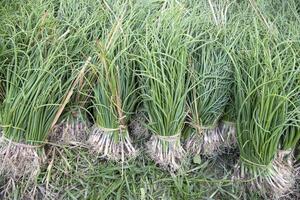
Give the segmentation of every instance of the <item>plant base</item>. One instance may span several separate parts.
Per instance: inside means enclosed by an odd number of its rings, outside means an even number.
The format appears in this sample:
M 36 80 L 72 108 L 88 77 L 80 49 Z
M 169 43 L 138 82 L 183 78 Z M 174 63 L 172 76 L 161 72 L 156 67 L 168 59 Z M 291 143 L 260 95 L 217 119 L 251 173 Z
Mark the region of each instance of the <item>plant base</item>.
M 226 149 L 232 148 L 233 144 L 236 144 L 235 131 L 235 127 L 231 125 L 227 124 L 223 124 L 219 126 L 221 127 L 207 128 L 202 129 L 200 134 L 197 132 L 192 133 L 192 135 L 188 137 L 188 138 L 185 143 L 185 147 L 188 152 L 192 155 L 201 154 L 205 156 L 211 157 L 222 154 Z
M 88 124 L 86 122 L 79 119 L 74 119 L 76 120 L 67 120 L 62 122 L 55 127 L 51 135 L 49 140 L 52 142 L 66 144 L 75 144 L 73 145 L 84 143 L 87 139 L 89 128 Z
M 185 147 L 188 152 L 192 155 L 201 154 L 207 156 L 213 156 L 217 154 L 219 154 L 221 145 L 223 141 L 222 139 L 223 139 L 217 126 L 216 128 L 212 128 L 202 129 L 202 133 L 200 134 L 197 132 L 192 133 L 192 135 L 188 137 L 188 138 L 185 143 Z
M 146 145 L 147 151 L 150 156 L 159 166 L 172 172 L 177 170 L 181 167 L 181 163 L 185 156 L 185 151 L 182 147 L 180 141 L 180 135 L 168 136 L 162 136 L 152 135 L 149 141 L 148 141 Z
M 122 161 L 122 162 L 130 158 L 132 158 L 136 156 L 137 152 L 135 148 L 133 146 L 127 130 L 115 130 L 111 131 L 103 129 L 98 127 L 94 127 L 91 133 L 87 142 L 90 147 L 92 151 L 100 155 L 101 158 L 103 158 L 116 161 Z
M 2 136 L 0 139 L 0 174 L 7 178 L 14 180 L 18 180 L 22 178 L 33 181 L 38 175 L 40 171 L 40 167 L 42 160 L 40 156 L 39 156 L 35 147 L 19 143 L 15 143 L 6 139 Z
M 259 192 L 265 197 L 269 199 L 278 199 L 292 192 L 295 185 L 295 178 L 296 172 L 292 164 L 291 160 L 288 161 L 283 159 L 283 152 L 279 152 L 277 156 L 274 160 L 271 166 L 268 168 L 261 169 L 260 171 L 255 173 L 247 169 L 247 167 L 240 163 L 235 167 L 234 173 L 233 180 L 237 180 L 242 181 L 246 183 L 246 189 L 250 192 Z
M 231 122 L 224 121 L 222 122 L 221 122 L 219 126 L 220 136 L 221 136 L 223 141 L 224 141 L 221 146 L 221 148 L 225 150 L 227 149 L 231 149 L 236 147 L 237 146 L 236 131 L 236 124 Z
M 138 112 L 134 117 L 129 126 L 130 133 L 133 138 L 137 140 L 149 138 L 150 135 L 148 130 L 145 125 L 146 121 L 146 117 L 145 116 L 142 112 Z

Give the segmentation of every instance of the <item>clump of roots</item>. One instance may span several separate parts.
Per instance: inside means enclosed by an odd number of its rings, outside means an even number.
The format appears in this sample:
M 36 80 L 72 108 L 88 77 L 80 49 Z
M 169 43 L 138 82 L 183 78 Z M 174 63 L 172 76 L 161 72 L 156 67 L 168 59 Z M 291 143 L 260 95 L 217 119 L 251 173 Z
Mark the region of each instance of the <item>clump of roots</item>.
M 128 132 L 127 128 L 122 128 L 114 130 L 112 129 L 98 128 L 100 127 L 95 126 L 92 131 L 89 137 L 87 142 L 90 147 L 92 152 L 99 154 L 101 158 L 103 158 L 116 161 L 120 161 L 122 162 L 126 160 L 134 157 L 138 154 L 136 150 L 133 146 L 130 138 Z
M 185 143 L 185 147 L 188 152 L 193 155 L 200 154 L 204 155 L 205 156 L 212 157 L 223 153 L 226 149 L 231 148 L 235 143 L 236 145 L 235 131 L 235 127 L 228 124 L 223 124 L 221 125 L 216 127 L 204 128 L 195 129 L 196 131 L 191 134 L 188 138 Z
M 152 135 L 150 139 L 147 143 L 146 145 L 147 149 L 147 151 L 150 156 L 157 164 L 163 168 L 172 172 L 179 170 L 182 162 L 185 157 L 185 150 L 182 148 L 180 140 L 180 135 L 178 134 L 179 135 L 169 136 L 164 136 Z
M 87 139 L 88 132 L 89 130 L 89 126 L 87 122 L 79 118 L 74 118 L 76 119 L 67 119 L 61 122 L 57 125 L 55 127 L 51 135 L 49 140 L 52 142 L 64 144 L 72 144 L 74 145 L 84 143 Z
M 134 139 L 139 140 L 149 138 L 150 135 L 148 130 L 146 126 L 145 127 L 146 119 L 145 114 L 141 112 L 138 112 L 133 118 L 129 126 L 130 133 Z
M 223 141 L 223 139 L 217 126 L 214 128 L 201 128 L 201 130 L 196 132 L 193 132 L 188 138 L 185 143 L 185 147 L 188 152 L 193 155 L 200 154 L 207 156 L 213 156 L 219 152 L 220 152 L 220 147 Z
M 38 155 L 37 151 L 37 147 L 32 146 L 13 142 L 7 139 L 2 136 L 0 139 L 0 175 L 8 179 L 16 181 L 23 178 L 29 181 L 33 181 L 38 175 L 40 171 L 40 166 L 43 159 Z
M 273 160 L 272 165 L 263 168 L 258 171 L 252 169 L 245 166 L 241 163 L 237 164 L 234 171 L 233 180 L 240 180 L 245 181 L 246 189 L 250 192 L 255 192 L 259 191 L 265 198 L 272 199 L 278 199 L 292 192 L 295 186 L 295 179 L 296 171 L 293 166 L 291 160 L 287 161 L 286 159 L 286 155 L 282 156 L 285 153 L 279 152 L 276 158 Z
M 220 136 L 221 136 L 223 141 L 224 141 L 221 146 L 222 149 L 224 150 L 234 148 L 237 146 L 236 131 L 236 124 L 231 122 L 224 121 L 219 124 L 219 128 Z

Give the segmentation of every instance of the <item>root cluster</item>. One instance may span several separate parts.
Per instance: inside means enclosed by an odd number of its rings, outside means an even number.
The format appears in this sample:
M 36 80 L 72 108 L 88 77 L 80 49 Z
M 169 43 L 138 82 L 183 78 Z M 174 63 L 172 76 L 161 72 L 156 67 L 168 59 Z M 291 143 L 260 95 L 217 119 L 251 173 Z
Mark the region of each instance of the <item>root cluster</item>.
M 25 178 L 33 181 L 38 175 L 40 171 L 40 166 L 42 162 L 41 158 L 37 152 L 37 148 L 27 145 L 10 141 L 2 136 L 0 139 L 0 174 L 9 179 L 18 180 L 22 178 Z
M 235 148 L 237 146 L 236 129 L 236 124 L 231 122 L 226 122 L 224 121 L 220 123 L 219 128 L 220 135 L 222 138 L 223 142 L 221 146 L 222 149 L 228 149 Z
M 247 167 L 240 163 L 235 167 L 234 175 L 232 180 L 241 180 L 245 181 L 246 185 L 246 189 L 250 192 L 262 191 L 265 197 L 271 199 L 278 199 L 292 192 L 295 186 L 295 181 L 296 171 L 293 166 L 291 159 L 286 160 L 286 156 L 282 156 L 282 152 L 279 152 L 277 156 L 273 161 L 272 165 L 270 167 L 262 169 L 257 173 L 253 173 L 253 171 L 247 169 Z
M 100 128 L 95 126 L 92 131 L 88 139 L 87 143 L 89 144 L 92 151 L 100 155 L 101 158 L 118 161 L 125 161 L 125 160 L 136 156 L 137 152 L 135 148 L 133 146 L 127 130 L 120 129 L 118 130 L 111 130 Z
M 145 116 L 142 112 L 138 112 L 134 117 L 133 119 L 129 125 L 130 135 L 131 133 L 132 137 L 138 140 L 148 138 L 150 135 L 148 130 L 146 126 L 145 125 L 146 121 L 146 117 Z
M 221 154 L 225 149 L 232 148 L 236 143 L 235 130 L 235 126 L 223 123 L 219 126 L 221 127 L 207 128 L 203 128 L 199 131 L 195 132 L 187 139 L 185 143 L 185 147 L 189 153 L 193 155 L 197 154 L 201 154 L 209 157 Z
M 55 127 L 50 137 L 50 141 L 58 143 L 67 144 L 77 144 L 84 143 L 87 139 L 87 137 L 89 129 L 89 125 L 84 121 L 77 118 L 76 120 L 67 120 L 62 122 Z
M 178 134 L 179 135 L 169 136 L 164 136 L 152 135 L 150 139 L 147 143 L 146 145 L 148 154 L 149 154 L 152 159 L 159 165 L 163 168 L 164 168 L 170 171 L 174 171 L 178 170 L 181 166 L 181 164 L 186 154 L 184 149 L 182 148 L 180 140 L 180 135 Z

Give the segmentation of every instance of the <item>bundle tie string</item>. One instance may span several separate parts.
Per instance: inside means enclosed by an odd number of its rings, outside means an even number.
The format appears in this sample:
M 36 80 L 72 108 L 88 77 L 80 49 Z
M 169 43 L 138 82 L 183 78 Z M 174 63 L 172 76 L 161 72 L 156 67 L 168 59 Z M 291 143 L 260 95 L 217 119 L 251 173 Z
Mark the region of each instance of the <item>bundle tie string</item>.
M 223 122 L 222 120 L 223 124 L 232 125 L 232 126 L 236 126 L 236 123 L 234 122 L 223 120 Z
M 202 134 L 204 130 L 214 129 L 217 128 L 217 124 L 213 124 L 212 126 L 201 126 L 197 124 L 196 124 L 188 123 L 200 133 L 198 134 Z
M 246 164 L 254 166 L 264 168 L 266 169 L 270 166 L 262 164 L 261 164 L 254 162 L 251 161 L 247 159 L 242 156 L 240 156 L 241 160 Z
M 123 125 L 121 125 L 117 128 L 107 128 L 96 125 L 98 126 L 95 127 L 105 132 L 111 132 L 118 131 L 127 130 L 127 126 Z
M 177 134 L 169 136 L 168 136 L 157 135 L 155 136 L 161 140 L 169 142 L 177 141 L 181 134 L 179 133 L 177 133 Z

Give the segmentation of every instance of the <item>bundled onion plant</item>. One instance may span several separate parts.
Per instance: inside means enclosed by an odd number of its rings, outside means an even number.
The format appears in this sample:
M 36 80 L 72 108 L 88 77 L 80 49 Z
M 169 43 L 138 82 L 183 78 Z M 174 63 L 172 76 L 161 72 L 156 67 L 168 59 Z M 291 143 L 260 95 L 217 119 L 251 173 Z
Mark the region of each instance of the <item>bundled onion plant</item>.
M 70 1 L 63 1 L 55 2 L 56 9 L 55 16 L 63 30 L 65 30 L 68 35 L 68 39 L 67 54 L 72 63 L 66 73 L 66 79 L 72 77 L 81 70 L 84 60 L 86 60 L 91 52 L 91 46 L 93 46 L 97 38 L 95 32 L 97 31 L 101 21 L 101 13 L 102 11 L 99 2 L 93 1 L 84 1 L 72 0 Z M 50 136 L 50 140 L 53 142 L 58 142 L 66 144 L 80 144 L 86 141 L 88 134 L 90 125 L 88 117 L 92 114 L 86 109 L 90 105 L 89 98 L 92 92 L 91 89 L 91 74 L 88 68 L 86 70 L 85 75 L 80 78 L 79 84 L 76 88 L 70 102 L 66 107 L 63 114 L 59 120 L 59 122 L 55 127 L 53 132 Z
M 224 141 L 226 136 L 222 136 L 218 124 L 218 122 L 224 111 L 226 105 L 227 105 L 229 97 L 230 75 L 230 68 L 227 56 L 219 47 L 215 47 L 211 44 L 207 45 L 204 45 L 194 56 L 192 63 L 193 67 L 191 71 L 192 82 L 197 84 L 191 91 L 189 97 L 189 112 L 190 124 L 193 128 L 192 135 L 187 139 L 186 148 L 190 151 L 196 153 L 201 153 L 205 155 L 213 155 L 219 148 Z
M 17 179 L 25 177 L 30 180 L 34 179 L 39 172 L 41 163 L 44 159 L 44 150 L 43 146 L 59 112 L 62 108 L 63 102 L 67 100 L 65 97 L 71 85 L 72 79 L 65 81 L 65 71 L 69 64 L 66 59 L 64 37 L 64 32 L 56 27 L 55 21 L 52 14 L 45 12 L 47 5 L 43 4 L 37 8 L 34 2 L 28 2 L 19 6 L 19 12 L 15 15 L 13 19 L 8 19 L 3 22 L 6 28 L 4 36 L 7 52 L 3 55 L 7 61 L 3 64 L 5 97 L 4 99 L 1 119 L 2 135 L 0 139 L 0 173 L 12 179 Z
M 161 1 L 144 1 L 141 3 L 138 1 L 133 1 L 137 5 L 136 10 L 138 11 L 136 14 L 136 21 L 134 30 L 135 34 L 135 40 L 139 41 L 144 40 L 146 32 L 150 30 L 146 28 L 149 27 L 149 22 L 148 18 L 155 17 L 161 9 L 161 7 L 165 6 L 167 2 Z M 135 142 L 137 142 L 142 145 L 146 141 L 152 136 L 147 126 L 147 121 L 148 115 L 147 110 L 144 105 L 142 99 L 137 106 L 136 112 L 131 121 L 129 126 L 131 135 Z M 140 80 L 138 89 L 139 97 L 143 96 L 144 90 L 143 91 L 144 82 Z M 140 48 L 136 47 L 133 55 L 137 55 L 137 58 L 140 54 Z M 143 67 L 138 63 L 137 69 L 141 71 Z M 139 43 L 142 44 L 144 43 Z
M 49 137 L 50 142 L 66 144 L 78 145 L 82 144 L 86 141 L 89 131 L 89 125 L 88 116 L 89 112 L 83 107 L 87 105 L 88 98 L 87 93 L 84 93 L 85 91 L 88 92 L 82 83 L 85 77 L 85 73 L 90 62 L 90 56 L 84 63 L 80 62 L 82 69 L 78 72 L 76 69 L 75 72 L 69 74 L 69 76 L 66 76 L 64 80 L 72 79 L 77 73 L 77 78 L 70 89 L 70 93 L 67 94 L 68 96 L 63 105 L 64 110 L 61 110 L 60 116 L 57 120 L 58 122 L 53 128 Z M 65 74 L 68 74 L 68 71 L 66 69 Z
M 191 46 L 190 67 L 190 73 L 192 88 L 188 96 L 188 101 L 189 111 L 188 122 L 190 126 L 189 133 L 185 146 L 188 151 L 193 154 L 202 154 L 207 156 L 211 156 L 220 153 L 226 142 L 228 147 L 232 143 L 234 143 L 234 134 L 230 125 L 227 129 L 223 123 L 220 130 L 219 121 L 222 116 L 229 101 L 230 93 L 230 88 L 232 81 L 232 72 L 230 60 L 225 50 L 225 47 L 227 42 L 224 36 L 226 29 L 225 25 L 226 21 L 226 14 L 218 10 L 213 5 L 212 10 L 208 9 L 206 13 L 198 8 L 191 16 L 192 25 L 191 32 L 194 38 Z M 214 19 L 210 24 L 206 14 L 212 15 Z M 203 17 L 200 13 L 205 14 Z M 211 1 L 209 5 L 212 6 Z
M 101 155 L 101 157 L 117 161 L 124 161 L 135 156 L 137 152 L 131 141 L 128 131 L 128 125 L 133 113 L 138 100 L 136 93 L 136 87 L 135 62 L 131 53 L 134 47 L 134 35 L 132 29 L 135 18 L 135 8 L 130 4 L 122 3 L 121 1 L 115 2 L 106 2 L 103 7 L 103 11 L 104 15 L 102 19 L 101 27 L 98 28 L 98 39 L 95 46 L 96 57 L 93 61 L 96 77 L 96 85 L 93 86 L 93 106 L 95 122 L 94 126 L 89 136 L 88 143 L 93 151 Z
M 294 176 L 292 168 L 282 161 L 278 153 L 281 138 L 288 123 L 292 119 L 289 110 L 290 99 L 294 96 L 297 89 L 289 90 L 285 90 L 285 85 L 291 77 L 286 75 L 287 67 L 294 64 L 296 54 L 292 54 L 286 53 L 288 46 L 281 48 L 278 38 L 271 34 L 264 24 L 256 18 L 251 18 L 250 24 L 246 25 L 238 44 L 232 56 L 235 64 L 235 77 L 236 81 L 235 86 L 235 100 L 237 115 L 237 137 L 240 153 L 240 162 L 235 175 L 239 178 L 249 179 L 247 184 L 249 191 L 254 191 L 258 190 L 269 198 L 277 198 L 288 192 L 292 189 L 294 182 Z
M 186 153 L 181 145 L 180 139 L 186 115 L 186 98 L 188 90 L 187 77 L 187 68 L 188 52 L 187 43 L 188 39 L 185 34 L 185 24 L 183 19 L 186 15 L 186 11 L 181 4 L 172 2 L 166 2 L 151 16 L 147 17 L 146 31 L 144 36 L 139 40 L 140 58 L 140 65 L 141 69 L 140 76 L 140 80 L 142 84 L 144 106 L 148 116 L 147 126 L 152 134 L 150 141 L 147 142 L 147 150 L 151 158 L 162 167 L 173 171 L 179 169 Z

